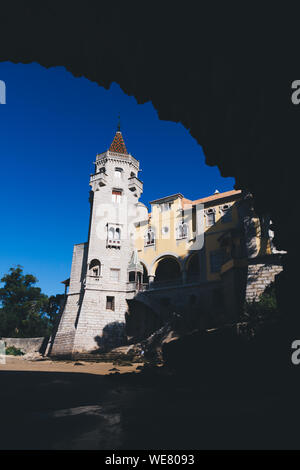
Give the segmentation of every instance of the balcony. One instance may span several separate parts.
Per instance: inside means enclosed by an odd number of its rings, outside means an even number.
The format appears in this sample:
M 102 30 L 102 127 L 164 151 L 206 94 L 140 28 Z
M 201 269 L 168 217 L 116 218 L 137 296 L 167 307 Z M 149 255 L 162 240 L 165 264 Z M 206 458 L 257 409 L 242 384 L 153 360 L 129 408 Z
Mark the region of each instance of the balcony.
M 107 242 L 107 247 L 113 247 L 120 248 L 121 246 L 121 240 L 115 239 L 108 239 Z
M 92 174 L 90 179 L 90 183 L 96 182 L 98 183 L 100 187 L 105 186 L 107 183 L 107 175 L 104 173 L 98 173 L 96 174 Z
M 135 290 L 137 292 L 142 292 L 148 290 L 149 286 L 149 284 L 148 283 L 144 283 L 128 282 L 127 285 L 128 290 Z
M 100 281 L 101 277 L 99 276 L 97 276 L 87 275 L 85 281 L 85 286 L 88 287 L 99 287 L 100 285 Z
M 129 178 L 128 177 L 128 181 L 129 185 L 128 186 L 129 188 L 132 192 L 137 190 L 137 189 L 141 191 L 143 190 L 143 183 L 136 177 L 134 176 Z

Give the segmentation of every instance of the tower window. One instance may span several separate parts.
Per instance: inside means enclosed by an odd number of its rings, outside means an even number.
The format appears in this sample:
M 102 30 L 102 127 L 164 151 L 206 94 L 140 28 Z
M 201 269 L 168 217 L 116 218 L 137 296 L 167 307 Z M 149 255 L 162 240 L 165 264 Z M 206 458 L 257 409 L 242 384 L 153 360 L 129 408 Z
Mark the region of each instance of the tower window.
M 122 175 L 122 171 L 124 171 L 120 168 L 115 168 L 114 172 L 114 176 L 117 178 L 121 179 Z
M 96 277 L 100 276 L 101 266 L 100 261 L 96 259 L 93 259 L 89 264 L 89 275 L 92 276 Z
M 112 202 L 115 203 L 120 203 L 121 201 L 122 191 L 118 190 L 113 190 L 112 193 Z
M 111 246 L 120 247 L 121 243 L 121 229 L 118 227 L 113 226 L 109 226 L 108 228 L 107 239 L 107 246 Z
M 113 240 L 114 238 L 114 228 L 112 227 L 110 227 L 108 231 L 108 238 L 109 240 Z
M 121 232 L 120 233 L 120 228 L 116 228 L 115 230 L 114 237 L 115 240 L 120 240 Z
M 115 309 L 115 297 L 107 296 L 106 299 L 106 308 L 107 310 L 111 310 L 114 311 Z

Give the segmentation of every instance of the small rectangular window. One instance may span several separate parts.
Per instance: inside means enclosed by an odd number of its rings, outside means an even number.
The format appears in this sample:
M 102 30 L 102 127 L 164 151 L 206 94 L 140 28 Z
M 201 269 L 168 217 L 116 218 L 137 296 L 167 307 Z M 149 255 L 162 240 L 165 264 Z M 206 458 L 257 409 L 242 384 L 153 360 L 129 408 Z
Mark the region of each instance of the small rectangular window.
M 112 193 L 112 202 L 115 203 L 120 203 L 121 201 L 121 199 L 122 191 L 113 190 Z
M 114 281 L 119 281 L 120 275 L 120 270 L 118 269 L 110 269 L 110 279 Z
M 115 298 L 110 296 L 107 296 L 106 299 L 106 308 L 107 310 L 111 310 L 114 311 L 115 309 Z

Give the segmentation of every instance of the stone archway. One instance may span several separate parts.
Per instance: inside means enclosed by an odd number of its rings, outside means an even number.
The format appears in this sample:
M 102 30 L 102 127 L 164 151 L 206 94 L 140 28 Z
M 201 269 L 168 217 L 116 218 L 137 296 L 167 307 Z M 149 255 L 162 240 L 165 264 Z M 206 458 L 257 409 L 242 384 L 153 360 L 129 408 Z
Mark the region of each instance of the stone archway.
M 181 278 L 181 267 L 177 259 L 168 255 L 167 257 L 162 257 L 158 262 L 156 266 L 155 273 L 154 283 L 173 282 L 179 281 Z

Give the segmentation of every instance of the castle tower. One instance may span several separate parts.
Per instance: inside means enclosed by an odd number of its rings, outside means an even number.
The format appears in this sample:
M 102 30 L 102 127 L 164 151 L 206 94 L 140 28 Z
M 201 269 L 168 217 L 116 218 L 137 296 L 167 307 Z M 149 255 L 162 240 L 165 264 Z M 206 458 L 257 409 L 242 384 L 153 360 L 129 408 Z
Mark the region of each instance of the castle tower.
M 88 242 L 74 247 L 69 289 L 62 317 L 52 347 L 49 352 L 53 355 L 62 355 L 77 352 L 91 351 L 103 346 L 118 346 L 124 339 L 125 314 L 127 310 L 127 299 L 131 299 L 135 294 L 136 285 L 129 281 L 129 272 L 143 270 L 135 255 L 134 242 L 134 225 L 130 223 L 142 203 L 138 202 L 143 189 L 143 183 L 138 179 L 139 163 L 132 155 L 128 153 L 119 127 L 108 150 L 96 156 L 95 167 L 95 173 L 90 176 L 90 222 Z M 131 266 L 136 259 L 136 266 Z

